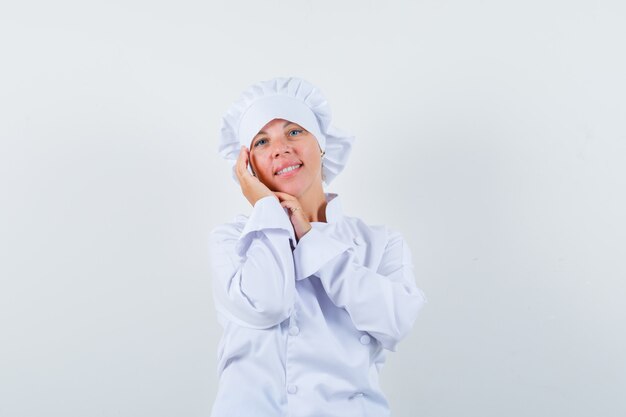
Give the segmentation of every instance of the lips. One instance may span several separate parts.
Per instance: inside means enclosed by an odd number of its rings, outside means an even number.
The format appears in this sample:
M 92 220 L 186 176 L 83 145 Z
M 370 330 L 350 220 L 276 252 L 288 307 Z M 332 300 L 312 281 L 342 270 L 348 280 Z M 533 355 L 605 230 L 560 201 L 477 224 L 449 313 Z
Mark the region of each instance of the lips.
M 291 164 L 284 165 L 279 168 L 275 173 L 274 175 L 281 176 L 279 175 L 284 175 L 297 170 L 303 165 L 299 163 L 289 163 Z

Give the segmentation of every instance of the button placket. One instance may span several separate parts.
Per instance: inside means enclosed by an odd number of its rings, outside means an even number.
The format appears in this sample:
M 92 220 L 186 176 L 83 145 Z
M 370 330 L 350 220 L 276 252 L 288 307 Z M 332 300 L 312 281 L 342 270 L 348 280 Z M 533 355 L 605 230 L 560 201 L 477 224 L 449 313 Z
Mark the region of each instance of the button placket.
M 295 320 L 296 311 L 295 304 L 294 307 L 290 316 L 289 317 L 288 328 L 290 329 L 295 325 L 296 319 Z
M 289 396 L 292 396 L 296 394 L 298 389 L 297 385 L 292 383 L 291 378 L 291 365 L 293 358 L 294 345 L 295 341 L 293 336 L 297 336 L 300 330 L 297 324 L 297 302 L 294 302 L 294 307 L 288 321 L 288 331 L 286 347 L 285 364 L 285 372 L 286 390 Z
M 355 236 L 353 239 L 353 243 L 358 246 L 360 246 L 364 243 L 363 239 L 359 236 Z
M 364 393 L 362 392 L 357 392 L 353 394 L 348 398 L 351 400 L 355 398 L 363 397 L 364 395 Z

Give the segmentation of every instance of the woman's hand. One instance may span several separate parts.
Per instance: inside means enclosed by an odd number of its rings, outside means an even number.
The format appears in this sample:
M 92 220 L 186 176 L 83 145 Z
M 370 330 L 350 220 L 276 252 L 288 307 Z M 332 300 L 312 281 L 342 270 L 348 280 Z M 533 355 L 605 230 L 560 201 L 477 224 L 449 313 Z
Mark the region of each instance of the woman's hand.
M 283 192 L 274 192 L 273 194 L 277 196 L 280 202 L 282 207 L 289 209 L 289 216 L 295 232 L 297 241 L 299 241 L 312 227 L 304 214 L 299 201 L 291 195 Z
M 236 164 L 235 172 L 240 183 L 242 191 L 247 200 L 254 206 L 258 200 L 267 196 L 274 196 L 273 192 L 256 177 L 249 172 L 247 168 L 249 161 L 249 151 L 246 147 L 242 145 Z

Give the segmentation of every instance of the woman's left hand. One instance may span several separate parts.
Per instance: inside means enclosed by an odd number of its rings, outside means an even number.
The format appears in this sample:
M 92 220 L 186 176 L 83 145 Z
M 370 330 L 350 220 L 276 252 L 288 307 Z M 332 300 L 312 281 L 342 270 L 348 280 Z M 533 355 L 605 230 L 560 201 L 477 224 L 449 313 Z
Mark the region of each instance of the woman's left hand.
M 278 192 L 274 191 L 274 193 L 278 198 L 282 207 L 289 209 L 289 216 L 295 232 L 297 241 L 299 241 L 312 227 L 304 214 L 299 201 L 291 195 L 283 192 Z

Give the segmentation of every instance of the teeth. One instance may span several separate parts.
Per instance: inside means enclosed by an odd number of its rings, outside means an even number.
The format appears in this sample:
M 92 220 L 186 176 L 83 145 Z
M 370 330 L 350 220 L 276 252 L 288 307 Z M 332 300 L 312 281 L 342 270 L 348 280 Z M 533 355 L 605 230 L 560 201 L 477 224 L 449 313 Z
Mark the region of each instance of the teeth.
M 277 172 L 276 175 L 280 175 L 298 168 L 302 165 L 300 164 L 298 165 L 296 165 L 285 168 Z

